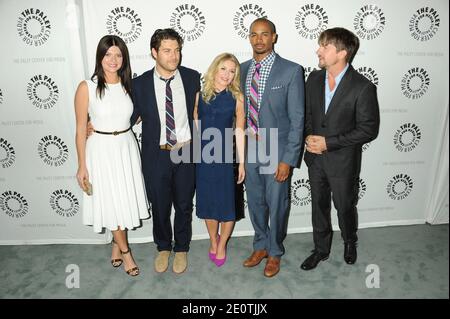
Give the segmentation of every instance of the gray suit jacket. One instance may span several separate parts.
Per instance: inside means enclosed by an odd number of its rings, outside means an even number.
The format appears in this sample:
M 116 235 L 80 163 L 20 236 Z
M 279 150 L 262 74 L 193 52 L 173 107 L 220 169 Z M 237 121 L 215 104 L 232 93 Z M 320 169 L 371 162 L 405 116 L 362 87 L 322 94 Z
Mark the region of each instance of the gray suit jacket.
M 266 137 L 265 141 L 269 144 L 270 134 L 270 128 L 274 128 L 278 129 L 278 162 L 283 162 L 288 164 L 293 167 L 299 167 L 300 163 L 300 157 L 303 146 L 304 116 L 305 110 L 304 75 L 302 66 L 283 58 L 276 54 L 264 91 L 260 105 L 259 116 L 259 127 L 266 129 Z M 248 110 L 246 91 L 246 79 L 251 63 L 251 59 L 241 64 L 241 85 L 244 96 L 246 115 Z

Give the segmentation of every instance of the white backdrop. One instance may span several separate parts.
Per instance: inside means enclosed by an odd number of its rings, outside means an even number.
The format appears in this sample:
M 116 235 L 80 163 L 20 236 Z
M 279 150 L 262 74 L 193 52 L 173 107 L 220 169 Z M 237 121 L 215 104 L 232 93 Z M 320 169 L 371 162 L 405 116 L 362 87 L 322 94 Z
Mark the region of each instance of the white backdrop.
M 247 37 L 250 22 L 260 16 L 268 17 L 276 24 L 279 37 L 276 50 L 280 55 L 303 65 L 307 74 L 317 66 L 316 50 L 318 33 L 327 28 L 341 26 L 350 29 L 361 38 L 361 46 L 353 64 L 362 73 L 377 85 L 381 115 L 380 137 L 364 147 L 360 187 L 359 228 L 393 225 L 432 223 L 448 223 L 448 107 L 449 50 L 448 37 L 448 0 L 372 1 L 349 0 L 342 2 L 327 0 L 303 1 L 252 1 L 230 0 L 225 3 L 204 0 L 151 2 L 144 0 L 104 0 L 88 1 L 64 0 L 0 0 L 0 29 L 2 50 L 0 88 L 0 244 L 87 243 L 103 243 L 109 241 L 109 234 L 94 234 L 91 228 L 81 224 L 81 193 L 74 177 L 77 168 L 73 98 L 78 83 L 91 75 L 94 69 L 96 45 L 102 36 L 109 33 L 121 36 L 128 43 L 134 77 L 155 66 L 149 48 L 150 38 L 156 28 L 175 27 L 185 38 L 182 64 L 203 73 L 216 55 L 225 51 L 234 53 L 242 63 L 252 56 Z M 295 171 L 292 182 L 292 205 L 289 223 L 289 233 L 311 231 L 311 215 L 309 183 L 305 164 Z M 151 218 L 129 236 L 132 242 L 152 241 Z M 234 235 L 251 235 L 253 230 L 248 216 L 237 223 Z M 203 222 L 193 215 L 193 239 L 206 238 L 207 234 Z M 135 127 L 135 132 L 140 139 L 140 127 Z M 333 213 L 333 223 L 337 225 L 336 217 Z

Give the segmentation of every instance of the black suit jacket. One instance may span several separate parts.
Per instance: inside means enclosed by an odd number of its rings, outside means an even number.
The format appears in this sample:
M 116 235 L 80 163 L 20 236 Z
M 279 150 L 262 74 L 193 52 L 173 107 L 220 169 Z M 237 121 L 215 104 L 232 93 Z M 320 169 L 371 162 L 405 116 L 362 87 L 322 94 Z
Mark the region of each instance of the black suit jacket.
M 154 85 L 154 68 L 144 73 L 138 77 L 134 78 L 132 82 L 132 95 L 134 110 L 131 119 L 131 123 L 133 126 L 140 115 L 142 122 L 142 137 L 141 141 L 142 145 L 142 168 L 147 186 L 149 186 L 151 173 L 155 168 L 155 164 L 158 159 L 161 129 L 160 121 Z M 197 71 L 184 67 L 180 66 L 178 70 L 182 79 L 185 92 L 188 119 L 191 132 L 191 136 L 193 136 L 193 115 L 196 93 L 200 91 L 200 75 Z M 193 153 L 191 148 L 191 155 Z
M 314 71 L 309 75 L 306 85 L 306 100 L 305 137 L 312 134 L 326 137 L 327 151 L 321 155 L 305 152 L 305 162 L 309 167 L 318 156 L 323 156 L 323 163 L 328 174 L 335 177 L 355 177 L 359 176 L 361 165 L 362 145 L 375 139 L 378 135 L 380 119 L 376 86 L 358 72 L 350 65 L 343 77 L 332 99 L 326 114 L 325 113 L 325 70 Z

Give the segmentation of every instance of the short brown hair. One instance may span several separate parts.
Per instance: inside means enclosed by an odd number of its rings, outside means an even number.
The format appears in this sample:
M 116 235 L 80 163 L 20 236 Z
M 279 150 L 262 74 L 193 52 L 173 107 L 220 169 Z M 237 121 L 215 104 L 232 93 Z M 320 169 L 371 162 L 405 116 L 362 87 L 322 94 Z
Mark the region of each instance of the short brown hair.
M 359 48 L 359 39 L 355 34 L 348 30 L 344 28 L 337 27 L 335 28 L 327 29 L 320 34 L 318 41 L 319 45 L 333 44 L 337 49 L 339 51 L 343 50 L 347 51 L 346 62 L 351 63 Z
M 151 49 L 155 48 L 154 49 L 158 51 L 161 44 L 162 40 L 166 40 L 168 39 L 177 41 L 180 48 L 181 49 L 183 45 L 183 39 L 178 32 L 171 28 L 168 28 L 164 29 L 159 29 L 155 30 L 154 34 L 152 35 L 150 45 Z

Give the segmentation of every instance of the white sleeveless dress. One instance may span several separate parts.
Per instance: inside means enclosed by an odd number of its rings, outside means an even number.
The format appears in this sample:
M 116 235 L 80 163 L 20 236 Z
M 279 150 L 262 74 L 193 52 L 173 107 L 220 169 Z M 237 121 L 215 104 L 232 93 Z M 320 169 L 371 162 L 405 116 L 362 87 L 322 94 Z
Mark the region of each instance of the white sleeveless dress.
M 93 225 L 94 232 L 101 233 L 104 227 L 109 230 L 132 229 L 141 225 L 140 219 L 145 219 L 149 217 L 148 204 L 141 167 L 141 160 L 138 145 L 133 133 L 130 129 L 128 132 L 116 135 L 105 135 L 94 132 L 86 141 L 86 164 L 93 192 L 92 196 L 83 193 L 83 225 Z M 91 122 L 95 130 L 106 132 L 121 131 L 127 129 L 130 125 L 130 120 L 133 110 L 133 104 L 120 83 L 116 84 L 107 84 L 103 98 L 99 99 L 96 94 L 97 84 L 90 80 L 86 80 L 89 92 L 89 106 L 88 111 Z

